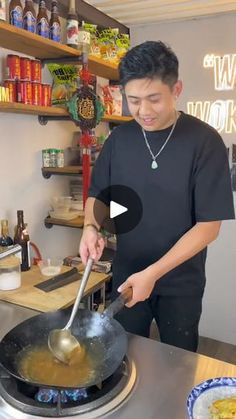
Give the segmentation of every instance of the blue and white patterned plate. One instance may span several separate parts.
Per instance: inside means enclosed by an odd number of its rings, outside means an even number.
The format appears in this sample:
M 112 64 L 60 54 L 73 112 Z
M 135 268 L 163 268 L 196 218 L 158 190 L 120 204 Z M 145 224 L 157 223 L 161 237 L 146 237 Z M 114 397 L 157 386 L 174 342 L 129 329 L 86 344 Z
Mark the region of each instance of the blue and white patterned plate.
M 204 382 L 193 388 L 187 399 L 187 407 L 188 411 L 189 419 L 210 419 L 211 417 L 209 412 L 209 408 L 214 401 L 230 397 L 236 397 L 236 378 L 230 377 L 221 377 L 219 378 L 209 379 Z

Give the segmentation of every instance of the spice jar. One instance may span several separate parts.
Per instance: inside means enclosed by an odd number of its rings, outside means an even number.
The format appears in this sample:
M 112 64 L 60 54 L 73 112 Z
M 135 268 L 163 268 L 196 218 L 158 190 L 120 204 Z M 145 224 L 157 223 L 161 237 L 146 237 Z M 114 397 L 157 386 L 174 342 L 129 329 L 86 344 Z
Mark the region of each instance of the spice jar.
M 20 287 L 21 285 L 21 278 L 20 263 L 20 259 L 17 257 L 13 255 L 6 257 L 0 261 L 0 290 L 12 290 Z

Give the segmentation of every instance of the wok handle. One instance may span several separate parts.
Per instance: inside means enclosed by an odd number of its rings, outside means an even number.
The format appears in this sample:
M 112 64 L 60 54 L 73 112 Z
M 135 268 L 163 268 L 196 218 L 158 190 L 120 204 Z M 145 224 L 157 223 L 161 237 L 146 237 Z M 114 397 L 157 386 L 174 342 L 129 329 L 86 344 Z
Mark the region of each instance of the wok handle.
M 114 315 L 118 313 L 125 305 L 127 303 L 132 300 L 133 292 L 132 287 L 130 287 L 121 292 L 120 294 L 108 307 L 104 312 L 103 314 L 109 317 L 114 317 Z

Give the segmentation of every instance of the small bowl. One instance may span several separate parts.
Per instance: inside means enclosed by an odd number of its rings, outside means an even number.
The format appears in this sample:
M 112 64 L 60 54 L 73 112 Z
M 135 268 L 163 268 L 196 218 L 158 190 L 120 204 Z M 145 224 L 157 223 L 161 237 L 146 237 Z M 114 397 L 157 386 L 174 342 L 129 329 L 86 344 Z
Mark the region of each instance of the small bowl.
M 54 211 L 58 211 L 67 212 L 70 210 L 71 206 L 72 197 L 70 196 L 54 196 L 51 201 L 51 205 Z
M 38 265 L 43 276 L 53 276 L 57 275 L 61 272 L 61 268 L 63 263 L 63 259 L 61 258 L 47 258 L 40 260 L 38 263 Z

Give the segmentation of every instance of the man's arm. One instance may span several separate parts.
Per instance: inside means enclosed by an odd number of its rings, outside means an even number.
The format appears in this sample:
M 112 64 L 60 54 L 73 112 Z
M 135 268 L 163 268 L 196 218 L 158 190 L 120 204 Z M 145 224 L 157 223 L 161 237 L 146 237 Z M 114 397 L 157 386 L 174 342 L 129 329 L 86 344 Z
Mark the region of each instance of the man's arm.
M 100 228 L 106 215 L 108 211 L 108 207 L 100 201 L 92 197 L 89 197 L 86 202 L 85 208 L 84 227 L 82 237 L 80 243 L 79 251 L 83 264 L 85 265 L 87 261 L 88 257 L 90 257 L 95 260 L 99 260 L 102 254 L 104 247 L 104 241 L 102 237 L 99 233 Z M 94 215 L 94 207 L 96 204 L 96 218 Z
M 159 260 L 142 271 L 131 275 L 118 289 L 119 292 L 129 287 L 133 287 L 133 299 L 127 306 L 131 307 L 139 301 L 143 301 L 149 297 L 153 289 L 156 282 L 167 273 L 195 255 L 205 248 L 210 243 L 216 239 L 219 233 L 221 221 L 212 221 L 210 222 L 199 222 L 181 237 L 171 249 L 161 258 Z

